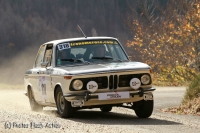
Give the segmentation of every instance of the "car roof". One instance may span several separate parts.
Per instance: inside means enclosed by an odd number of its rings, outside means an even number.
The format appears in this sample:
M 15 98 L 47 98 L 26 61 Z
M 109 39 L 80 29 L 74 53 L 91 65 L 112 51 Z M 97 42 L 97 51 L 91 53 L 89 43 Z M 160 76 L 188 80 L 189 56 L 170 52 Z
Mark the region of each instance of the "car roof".
M 51 44 L 56 45 L 60 43 L 66 42 L 77 41 L 81 41 L 92 40 L 107 39 L 111 39 L 118 40 L 116 38 L 110 37 L 90 37 L 84 38 L 86 37 L 82 37 L 80 38 L 76 38 L 62 39 L 50 41 L 45 43 L 46 44 Z

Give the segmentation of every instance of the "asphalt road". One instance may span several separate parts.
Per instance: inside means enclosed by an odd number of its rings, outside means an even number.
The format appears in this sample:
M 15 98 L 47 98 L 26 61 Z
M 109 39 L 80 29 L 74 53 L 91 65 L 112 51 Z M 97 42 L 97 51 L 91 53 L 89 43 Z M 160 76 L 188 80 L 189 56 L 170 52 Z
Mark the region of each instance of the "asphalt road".
M 137 118 L 133 110 L 128 109 L 124 108 L 119 108 L 115 107 L 110 113 L 102 113 L 99 109 L 83 110 L 77 112 L 74 118 L 66 119 L 61 118 L 57 115 L 56 108 L 46 108 L 41 112 L 35 112 L 31 111 L 29 105 L 28 98 L 22 94 L 24 90 L 12 89 L 8 90 L 2 89 L 0 91 L 0 132 L 4 133 L 9 132 L 11 133 L 16 132 L 18 133 L 23 132 L 63 132 L 70 133 L 68 132 L 91 133 L 98 132 L 104 133 L 104 132 L 108 133 L 112 132 L 119 133 L 148 133 L 180 133 L 200 133 L 200 117 L 192 115 L 181 115 L 169 113 L 164 113 L 160 111 L 160 109 L 179 105 L 183 97 L 185 91 L 185 87 L 155 87 L 158 89 L 154 92 L 155 104 L 154 112 L 151 117 L 147 119 L 141 119 Z

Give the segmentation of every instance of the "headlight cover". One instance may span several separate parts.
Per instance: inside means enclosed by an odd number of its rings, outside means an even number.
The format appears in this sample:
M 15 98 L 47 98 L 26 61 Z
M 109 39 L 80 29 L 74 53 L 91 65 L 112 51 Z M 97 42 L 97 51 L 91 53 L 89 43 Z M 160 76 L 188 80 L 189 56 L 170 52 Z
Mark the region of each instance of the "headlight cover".
M 91 92 L 95 92 L 98 88 L 98 86 L 97 82 L 93 81 L 89 81 L 87 84 L 87 90 Z
M 83 87 L 83 82 L 80 80 L 75 80 L 72 85 L 72 87 L 76 90 L 81 90 Z
M 150 83 L 151 81 L 151 79 L 149 75 L 146 74 L 142 76 L 141 79 L 142 84 L 146 84 L 145 85 Z
M 139 79 L 137 78 L 132 78 L 130 81 L 130 87 L 135 90 L 139 88 L 141 85 L 141 83 Z

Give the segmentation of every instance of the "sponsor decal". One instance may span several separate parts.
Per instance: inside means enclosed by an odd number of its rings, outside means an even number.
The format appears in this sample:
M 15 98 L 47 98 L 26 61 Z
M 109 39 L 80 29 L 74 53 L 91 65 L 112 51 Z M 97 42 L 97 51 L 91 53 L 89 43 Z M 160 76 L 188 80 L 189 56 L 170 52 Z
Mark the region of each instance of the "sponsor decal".
M 108 100 L 119 99 L 130 98 L 130 94 L 127 90 L 126 92 L 115 92 L 101 93 L 98 94 L 98 99 L 101 100 Z
M 137 78 L 132 78 L 130 81 L 130 87 L 133 89 L 138 89 L 141 85 L 141 83 L 139 79 Z
M 111 99 L 121 98 L 121 96 L 120 95 L 116 93 L 117 94 L 107 94 L 107 98 L 108 97 Z
M 91 92 L 95 92 L 98 88 L 98 84 L 94 81 L 91 81 L 87 83 L 87 90 Z
M 59 44 L 58 47 L 59 50 L 70 49 L 71 48 L 70 43 L 61 43 L 63 44 Z
M 85 45 L 90 45 L 93 44 L 91 45 L 100 44 L 118 44 L 117 41 L 108 40 L 104 40 L 100 41 L 96 40 L 98 41 L 88 41 L 78 42 L 74 42 L 70 43 L 70 46 L 74 46 Z

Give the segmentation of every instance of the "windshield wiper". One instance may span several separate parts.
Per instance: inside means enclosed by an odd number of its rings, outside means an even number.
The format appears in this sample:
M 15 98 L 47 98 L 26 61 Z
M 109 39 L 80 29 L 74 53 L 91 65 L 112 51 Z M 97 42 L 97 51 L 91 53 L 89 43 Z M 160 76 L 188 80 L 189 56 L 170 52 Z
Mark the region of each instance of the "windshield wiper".
M 114 59 L 117 61 L 123 62 L 123 60 L 116 58 Z
M 104 59 L 102 60 L 107 59 L 113 59 L 113 57 L 109 56 L 105 56 L 103 57 L 92 57 L 92 59 Z
M 61 61 L 65 61 L 74 62 L 83 62 L 83 61 L 79 59 L 69 58 L 67 59 L 61 59 Z
M 79 59 L 69 58 L 71 59 L 61 59 L 61 61 L 65 61 L 74 62 L 80 62 L 90 64 L 90 62 L 81 60 Z
M 84 63 L 91 64 L 91 63 L 87 61 L 83 61 Z

